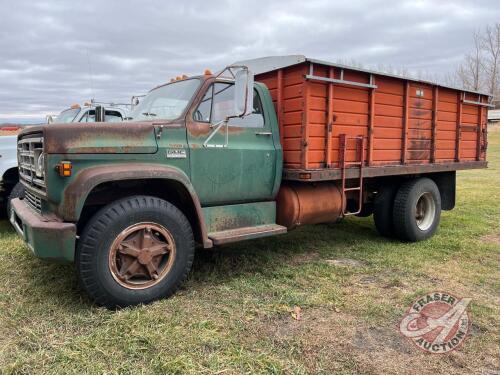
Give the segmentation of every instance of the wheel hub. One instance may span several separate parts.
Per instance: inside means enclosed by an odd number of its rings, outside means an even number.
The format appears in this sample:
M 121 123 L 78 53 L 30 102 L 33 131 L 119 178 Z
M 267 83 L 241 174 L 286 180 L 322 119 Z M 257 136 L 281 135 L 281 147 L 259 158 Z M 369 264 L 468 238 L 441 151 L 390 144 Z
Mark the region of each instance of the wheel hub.
M 420 230 L 425 231 L 429 229 L 434 222 L 436 213 L 436 205 L 433 197 L 430 192 L 426 192 L 421 195 L 417 201 L 415 212 L 415 217 L 417 226 Z
M 143 250 L 145 251 L 141 251 L 141 253 L 138 258 L 139 263 L 143 264 L 141 265 L 146 265 L 151 262 L 152 258 L 152 256 L 148 250 Z
M 130 289 L 144 289 L 152 286 L 164 279 L 170 270 L 174 260 L 176 248 L 173 237 L 167 229 L 156 223 L 139 223 L 131 226 L 122 231 L 116 238 L 111 246 L 109 254 L 109 268 L 114 279 L 121 285 Z

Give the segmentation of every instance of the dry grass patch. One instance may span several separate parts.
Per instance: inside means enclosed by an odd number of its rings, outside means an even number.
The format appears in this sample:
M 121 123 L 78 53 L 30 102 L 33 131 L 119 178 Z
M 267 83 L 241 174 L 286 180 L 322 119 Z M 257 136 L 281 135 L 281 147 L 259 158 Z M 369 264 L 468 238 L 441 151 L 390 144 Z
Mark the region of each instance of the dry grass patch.
M 487 234 L 480 237 L 480 240 L 483 242 L 494 245 L 499 245 L 500 247 L 500 235 L 491 234 Z

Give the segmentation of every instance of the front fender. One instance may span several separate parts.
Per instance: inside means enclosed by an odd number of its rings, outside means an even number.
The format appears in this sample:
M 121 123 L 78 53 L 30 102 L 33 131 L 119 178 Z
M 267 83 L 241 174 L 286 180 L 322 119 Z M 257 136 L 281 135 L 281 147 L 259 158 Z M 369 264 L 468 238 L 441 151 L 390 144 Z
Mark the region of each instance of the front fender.
M 65 188 L 62 199 L 58 210 L 59 216 L 66 221 L 77 222 L 83 209 L 85 201 L 92 190 L 99 185 L 103 183 L 123 180 L 154 179 L 172 180 L 181 183 L 189 194 L 197 213 L 198 221 L 203 239 L 204 247 L 211 247 L 211 242 L 208 238 L 206 230 L 205 222 L 199 199 L 187 175 L 180 169 L 170 166 L 141 163 L 127 163 L 125 164 L 109 164 L 86 168 L 80 171 L 74 180 Z

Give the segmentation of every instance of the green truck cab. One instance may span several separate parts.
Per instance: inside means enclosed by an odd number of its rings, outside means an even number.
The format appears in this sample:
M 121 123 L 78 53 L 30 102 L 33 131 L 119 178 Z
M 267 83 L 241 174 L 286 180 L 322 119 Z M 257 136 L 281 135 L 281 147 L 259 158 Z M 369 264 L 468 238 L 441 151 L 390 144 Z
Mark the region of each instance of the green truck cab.
M 26 189 L 26 198 L 12 201 L 11 222 L 36 256 L 47 260 L 75 262 L 82 285 L 98 303 L 112 307 L 146 302 L 173 293 L 190 269 L 196 245 L 207 249 L 219 244 L 286 232 L 286 228 L 276 224 L 275 198 L 280 185 L 282 169 L 282 154 L 276 117 L 269 93 L 264 84 L 254 83 L 247 69 L 230 68 L 225 71 L 230 77 L 209 74 L 178 80 L 153 89 L 136 108 L 129 123 L 84 124 L 78 127 L 62 124 L 33 127 L 19 135 L 18 146 L 20 178 Z

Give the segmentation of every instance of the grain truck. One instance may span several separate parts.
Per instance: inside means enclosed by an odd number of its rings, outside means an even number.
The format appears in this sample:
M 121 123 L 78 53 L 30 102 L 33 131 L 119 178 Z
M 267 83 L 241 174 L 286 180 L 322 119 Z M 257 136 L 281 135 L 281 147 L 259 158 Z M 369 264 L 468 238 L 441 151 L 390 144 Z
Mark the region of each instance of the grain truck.
M 347 216 L 373 216 L 376 228 L 383 236 L 408 241 L 425 240 L 434 234 L 439 224 L 441 210 L 452 210 L 455 204 L 456 170 L 486 168 L 486 120 L 490 97 L 485 93 L 466 91 L 419 80 L 389 75 L 294 55 L 262 58 L 235 63 L 216 75 L 208 71 L 198 76 L 181 76 L 150 91 L 134 109 L 131 122 L 72 125 L 56 124 L 25 129 L 18 137 L 19 176 L 26 189 L 26 198 L 13 200 L 11 222 L 36 256 L 47 260 L 74 262 L 82 286 L 97 303 L 111 308 L 149 302 L 172 294 L 187 276 L 192 264 L 196 247 L 207 249 L 234 242 L 281 234 L 303 225 L 333 222 Z

